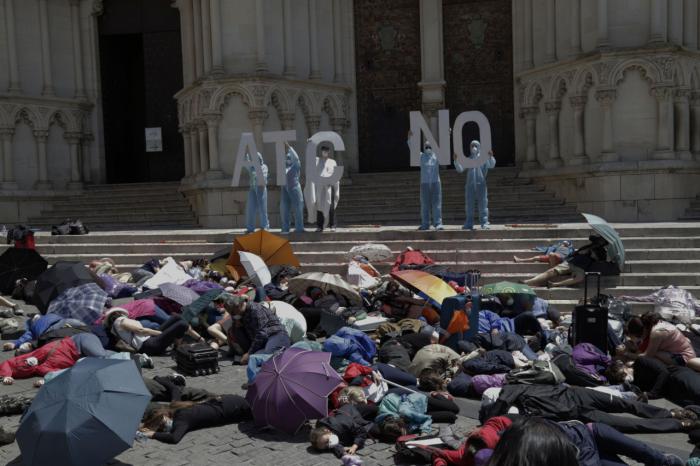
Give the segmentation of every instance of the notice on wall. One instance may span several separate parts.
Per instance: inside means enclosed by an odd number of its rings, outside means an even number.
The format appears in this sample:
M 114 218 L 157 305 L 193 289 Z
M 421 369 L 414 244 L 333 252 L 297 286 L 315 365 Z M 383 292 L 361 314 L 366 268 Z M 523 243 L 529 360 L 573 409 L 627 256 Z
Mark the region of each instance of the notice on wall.
M 161 127 L 153 127 L 151 128 L 145 128 L 145 132 L 146 152 L 163 152 L 162 139 L 162 134 Z

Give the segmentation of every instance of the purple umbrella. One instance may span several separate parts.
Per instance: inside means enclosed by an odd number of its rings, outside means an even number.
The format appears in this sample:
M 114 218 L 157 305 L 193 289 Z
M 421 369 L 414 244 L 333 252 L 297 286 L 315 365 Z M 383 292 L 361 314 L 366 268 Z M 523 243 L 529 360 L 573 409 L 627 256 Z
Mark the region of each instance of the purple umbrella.
M 292 348 L 275 355 L 263 364 L 253 384 L 249 388 L 245 398 L 250 404 L 256 425 L 272 427 L 293 435 L 307 420 L 324 418 L 328 415 L 328 397 L 343 381 L 339 374 L 330 366 L 331 353 L 311 351 L 299 348 Z
M 159 286 L 162 296 L 171 300 L 183 306 L 187 306 L 195 301 L 200 297 L 198 293 L 187 287 L 170 283 L 164 283 Z

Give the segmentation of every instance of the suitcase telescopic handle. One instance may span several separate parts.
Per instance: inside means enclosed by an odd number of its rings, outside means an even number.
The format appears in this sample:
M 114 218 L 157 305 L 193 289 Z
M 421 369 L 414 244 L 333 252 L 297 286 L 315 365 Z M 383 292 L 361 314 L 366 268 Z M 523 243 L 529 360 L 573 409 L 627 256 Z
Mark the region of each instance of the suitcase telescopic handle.
M 601 282 L 601 272 L 586 272 L 584 282 L 584 304 L 588 302 L 588 285 L 589 277 L 593 276 L 597 278 L 597 295 L 600 296 Z

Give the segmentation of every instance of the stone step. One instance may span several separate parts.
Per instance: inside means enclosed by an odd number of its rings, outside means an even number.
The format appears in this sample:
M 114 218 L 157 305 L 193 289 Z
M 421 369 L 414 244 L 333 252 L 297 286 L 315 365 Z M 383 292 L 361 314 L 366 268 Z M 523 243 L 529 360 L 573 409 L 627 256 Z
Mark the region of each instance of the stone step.
M 61 201 L 57 201 L 53 203 L 54 208 L 67 207 L 75 207 L 80 206 L 100 208 L 134 202 L 143 202 L 144 198 L 144 194 L 129 194 L 116 196 L 112 195 L 98 196 L 83 196 L 71 198 Z M 177 193 L 148 195 L 149 204 L 156 205 L 160 205 L 172 203 L 180 203 L 187 204 L 186 199 L 181 195 Z
M 518 208 L 489 208 L 489 219 L 495 223 L 511 220 L 516 221 L 521 218 L 524 224 L 525 219 L 533 222 L 547 220 L 556 220 L 564 218 L 575 218 L 576 210 L 571 207 L 563 205 L 547 208 L 545 212 L 529 211 L 524 211 Z M 411 221 L 419 224 L 419 214 L 418 210 L 395 211 L 377 210 L 373 212 L 359 207 L 338 211 L 339 222 L 347 224 L 357 223 L 358 220 L 376 224 L 399 221 Z M 463 207 L 454 206 L 450 209 L 442 209 L 443 222 L 464 221 L 464 211 Z
M 190 218 L 194 218 L 194 214 L 190 206 L 183 202 L 175 204 L 163 205 L 155 205 L 150 203 L 142 208 L 135 207 L 133 203 L 127 203 L 99 208 L 88 206 L 63 206 L 59 207 L 55 206 L 50 211 L 42 211 L 42 214 L 53 218 L 57 216 L 72 217 L 93 217 L 97 215 L 121 215 L 133 213 L 142 215 L 163 214 L 182 215 Z
M 390 199 L 378 199 L 371 201 L 360 203 L 349 199 L 345 201 L 342 197 L 339 202 L 338 211 L 339 215 L 344 215 L 351 214 L 361 209 L 367 211 L 389 211 L 393 213 L 416 212 L 420 212 L 420 208 L 421 204 L 419 199 L 407 199 L 399 204 Z M 489 210 L 495 212 L 499 211 L 517 211 L 525 213 L 540 214 L 545 210 L 566 208 L 568 210 L 576 212 L 575 207 L 566 205 L 563 201 L 555 198 L 547 199 L 540 199 L 533 203 L 533 207 L 527 209 L 519 208 L 516 210 L 513 208 L 519 204 L 515 199 L 498 199 L 494 200 L 489 198 Z M 443 200 L 442 205 L 442 210 L 464 209 L 466 200 L 462 197 L 453 199 Z
M 389 184 L 375 187 L 347 186 L 341 192 L 341 197 L 347 197 L 355 199 L 372 199 L 379 196 L 388 195 L 393 195 L 405 197 L 415 197 L 419 196 L 420 190 L 419 185 L 413 186 L 408 186 L 404 188 Z M 511 186 L 504 184 L 489 185 L 489 196 L 493 195 L 495 196 L 516 193 L 524 193 L 522 194 L 547 192 L 542 186 L 530 185 L 515 185 Z M 460 195 L 464 196 L 464 185 L 447 186 L 443 185 L 442 192 L 443 196 Z
M 130 221 L 121 223 L 103 222 L 84 222 L 91 231 L 91 235 L 97 232 L 108 232 L 112 233 L 122 231 L 132 231 L 137 228 L 143 232 L 151 231 L 156 232 L 161 232 L 165 230 L 187 229 L 189 231 L 196 231 L 199 227 L 194 219 L 178 220 L 147 220 Z M 49 222 L 42 218 L 31 219 L 27 222 L 33 228 L 37 228 L 42 232 L 50 234 L 51 226 L 59 224 L 65 220 L 65 217 L 61 217 L 60 221 Z
M 146 182 L 144 183 L 133 183 L 111 184 L 102 184 L 88 185 L 84 188 L 86 192 L 95 193 L 109 191 L 107 192 L 118 191 L 156 191 L 160 190 L 167 191 L 177 191 L 180 186 L 180 182 Z
M 191 211 L 187 212 L 171 211 L 150 212 L 148 211 L 142 212 L 132 209 L 114 212 L 110 211 L 93 212 L 86 215 L 81 216 L 81 220 L 89 226 L 89 223 L 100 223 L 104 222 L 113 223 L 118 223 L 140 222 L 147 223 L 150 221 L 173 221 L 174 224 L 184 220 L 194 222 L 194 215 Z M 65 215 L 52 215 L 42 216 L 35 220 L 41 220 L 46 224 L 58 224 L 65 220 Z
M 350 193 L 342 192 L 339 203 L 346 201 L 358 202 L 362 201 L 369 205 L 377 204 L 381 205 L 385 204 L 396 205 L 395 200 L 401 199 L 401 204 L 408 202 L 418 205 L 420 204 L 420 197 L 418 192 L 396 192 L 390 193 L 391 197 L 382 197 L 372 193 Z M 494 193 L 489 191 L 489 203 L 496 202 L 518 202 L 524 199 L 530 202 L 557 201 L 562 204 L 564 202 L 558 199 L 551 193 L 544 191 L 520 192 L 520 193 L 509 190 L 505 190 Z M 442 199 L 443 205 L 450 202 L 460 202 L 464 205 L 464 191 L 460 190 L 455 192 L 443 193 Z

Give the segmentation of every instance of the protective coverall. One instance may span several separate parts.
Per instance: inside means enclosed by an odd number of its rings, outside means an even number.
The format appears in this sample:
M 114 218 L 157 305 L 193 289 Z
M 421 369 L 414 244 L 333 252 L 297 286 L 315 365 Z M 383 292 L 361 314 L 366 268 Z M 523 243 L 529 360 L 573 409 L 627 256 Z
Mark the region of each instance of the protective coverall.
M 473 229 L 474 223 L 474 204 L 478 204 L 479 217 L 480 223 L 482 228 L 488 228 L 489 223 L 488 216 L 488 206 L 487 179 L 488 170 L 495 167 L 496 162 L 494 156 L 489 156 L 488 162 L 480 167 L 465 169 L 455 160 L 455 167 L 460 174 L 467 170 L 467 174 L 465 182 L 465 201 L 466 221 L 463 227 L 465 229 Z M 475 158 L 479 157 L 480 151 L 480 144 L 477 140 L 470 142 L 470 151 L 469 158 Z
M 442 201 L 441 192 L 441 183 L 439 173 L 439 162 L 436 155 L 432 150 L 430 146 L 426 144 L 424 150 L 420 156 L 420 192 L 421 214 L 421 221 L 420 230 L 428 230 L 431 224 L 431 212 L 432 214 L 432 225 L 437 229 L 443 229 L 441 210 Z
M 316 174 L 321 178 L 321 182 L 310 182 L 307 180 L 306 192 L 307 198 L 307 207 L 309 211 L 309 222 L 316 222 L 318 231 L 322 231 L 325 227 L 329 226 L 333 230 L 336 224 L 335 211 L 338 205 L 340 190 L 340 182 L 329 184 L 324 183 L 323 178 L 330 178 L 332 175 L 337 164 L 335 160 L 328 157 L 322 157 L 316 159 Z
M 286 155 L 285 169 L 286 185 L 281 188 L 280 204 L 281 222 L 281 233 L 288 233 L 290 229 L 291 217 L 293 211 L 294 216 L 296 232 L 304 232 L 304 221 L 303 217 L 304 203 L 302 189 L 300 183 L 301 162 L 295 150 L 290 146 Z
M 249 154 L 246 154 L 246 161 L 252 163 L 248 166 L 249 184 L 249 189 L 246 207 L 246 230 L 249 234 L 255 231 L 256 217 L 259 213 L 261 229 L 269 230 L 269 222 L 267 210 L 267 188 L 268 168 L 263 159 L 262 155 L 258 151 L 257 155 L 265 182 L 263 186 L 257 186 L 257 176 L 255 168 L 251 161 Z

